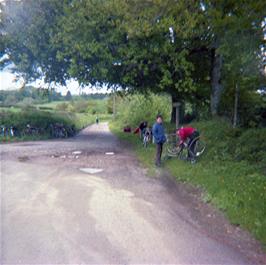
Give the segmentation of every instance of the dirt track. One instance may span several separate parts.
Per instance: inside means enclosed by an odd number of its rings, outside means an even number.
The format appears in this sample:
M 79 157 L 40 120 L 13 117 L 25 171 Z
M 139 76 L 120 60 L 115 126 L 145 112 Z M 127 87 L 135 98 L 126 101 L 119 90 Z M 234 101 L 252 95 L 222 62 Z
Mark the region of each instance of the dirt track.
M 246 233 L 235 227 L 231 226 L 221 214 L 199 200 L 200 192 L 188 186 L 176 185 L 160 171 L 157 177 L 149 177 L 131 152 L 126 149 L 109 131 L 107 124 L 89 126 L 73 139 L 63 140 L 32 142 L 1 145 L 1 264 L 70 264 L 137 263 L 208 264 L 245 264 L 266 263 L 265 255 L 260 252 L 259 245 Z M 102 172 L 90 174 L 80 170 L 80 168 L 102 169 Z M 106 154 L 114 151 L 114 155 Z

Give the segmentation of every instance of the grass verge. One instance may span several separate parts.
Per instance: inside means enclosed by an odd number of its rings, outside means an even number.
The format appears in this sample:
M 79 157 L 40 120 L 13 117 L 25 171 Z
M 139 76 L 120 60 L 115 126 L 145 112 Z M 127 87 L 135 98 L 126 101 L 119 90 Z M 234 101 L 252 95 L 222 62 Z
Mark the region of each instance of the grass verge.
M 207 203 L 211 203 L 224 212 L 228 217 L 232 224 L 239 225 L 249 231 L 266 247 L 266 151 L 265 143 L 266 135 L 266 129 L 234 130 L 224 120 L 215 120 L 196 123 L 193 125 L 200 130 L 202 136 L 207 144 L 207 151 L 199 162 L 193 165 L 175 158 L 165 161 L 164 166 L 179 182 L 188 182 L 204 190 L 204 194 L 203 200 Z M 111 131 L 124 141 L 130 143 L 138 158 L 149 170 L 151 173 L 155 171 L 154 162 L 155 147 L 151 145 L 146 149 L 143 148 L 138 137 L 135 135 L 122 132 L 122 127 L 118 121 L 113 121 L 110 125 Z

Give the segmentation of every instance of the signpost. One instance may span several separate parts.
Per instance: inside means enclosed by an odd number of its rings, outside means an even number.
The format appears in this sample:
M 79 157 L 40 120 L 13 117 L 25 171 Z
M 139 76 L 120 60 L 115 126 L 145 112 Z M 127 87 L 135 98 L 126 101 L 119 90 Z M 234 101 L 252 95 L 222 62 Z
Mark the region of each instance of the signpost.
M 176 129 L 179 128 L 180 118 L 180 114 L 179 116 L 180 112 L 180 108 L 181 104 L 180 102 L 174 102 L 173 105 L 174 109 L 175 107 L 176 113 Z

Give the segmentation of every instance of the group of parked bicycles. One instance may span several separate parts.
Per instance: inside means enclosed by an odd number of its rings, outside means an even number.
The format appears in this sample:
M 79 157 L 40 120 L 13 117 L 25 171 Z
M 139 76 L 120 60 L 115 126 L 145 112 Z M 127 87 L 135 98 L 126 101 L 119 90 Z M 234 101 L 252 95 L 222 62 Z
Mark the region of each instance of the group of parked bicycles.
M 0 130 L 0 135 L 3 137 L 13 137 L 18 136 L 18 131 L 16 127 L 10 126 L 10 127 L 3 125 L 1 125 Z
M 65 138 L 69 137 L 74 136 L 76 131 L 74 126 L 71 126 L 60 123 L 56 123 L 54 124 L 50 124 L 49 128 L 41 128 L 28 124 L 23 128 L 19 128 L 15 126 L 9 126 L 1 125 L 0 128 L 0 136 L 5 137 L 13 137 L 34 136 L 38 136 L 46 134 L 48 134 L 53 138 Z
M 51 124 L 50 127 L 50 135 L 54 138 L 64 138 L 71 137 L 75 135 L 75 130 L 74 126 L 67 126 L 63 124 L 59 123 L 55 123 L 57 124 Z
M 192 162 L 190 163 L 195 163 L 199 157 L 203 154 L 206 148 L 206 145 L 204 141 L 200 136 L 195 138 L 191 142 L 189 139 L 180 145 L 180 141 L 179 137 L 176 132 L 171 134 L 166 134 L 167 141 L 166 142 L 166 152 L 165 157 L 168 158 L 172 157 L 176 157 L 182 160 L 186 160 Z M 153 142 L 152 132 L 151 128 L 145 128 L 144 130 L 140 132 L 140 135 L 143 146 L 146 148 L 148 147 L 148 144 Z

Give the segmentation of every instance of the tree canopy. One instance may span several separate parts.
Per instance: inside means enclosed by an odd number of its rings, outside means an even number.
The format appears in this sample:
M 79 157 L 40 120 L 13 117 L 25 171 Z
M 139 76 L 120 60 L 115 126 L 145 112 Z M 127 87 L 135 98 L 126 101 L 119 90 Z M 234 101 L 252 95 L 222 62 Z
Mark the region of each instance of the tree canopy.
M 150 91 L 169 93 L 174 101 L 184 101 L 199 105 L 209 105 L 213 116 L 218 113 L 222 95 L 231 94 L 237 80 L 242 90 L 256 90 L 266 82 L 262 74 L 262 57 L 261 48 L 266 45 L 264 36 L 266 3 L 262 0 L 255 1 L 211 0 L 200 1 L 186 0 L 136 0 L 130 1 L 112 0 L 22 0 L 20 1 L 7 1 L 1 4 L 1 37 L 0 44 L 1 54 L 6 54 L 6 60 L 2 60 L 2 65 L 11 60 L 15 66 L 14 70 L 24 75 L 25 79 L 35 79 L 44 76 L 46 81 L 64 84 L 67 79 L 72 78 L 78 81 L 81 86 L 90 85 L 105 85 L 143 93 Z

